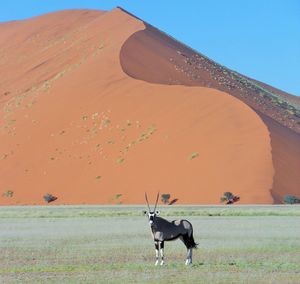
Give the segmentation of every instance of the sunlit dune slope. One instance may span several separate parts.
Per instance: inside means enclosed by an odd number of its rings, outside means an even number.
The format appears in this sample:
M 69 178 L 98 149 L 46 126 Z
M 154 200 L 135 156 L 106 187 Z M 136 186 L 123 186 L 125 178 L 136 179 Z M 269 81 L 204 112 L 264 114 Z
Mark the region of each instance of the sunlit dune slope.
M 231 191 L 241 197 L 241 203 L 274 203 L 272 193 L 274 174 L 270 133 L 265 123 L 257 113 L 245 103 L 223 91 L 205 87 L 193 86 L 157 84 L 133 78 L 123 71 L 123 63 L 132 60 L 121 53 L 122 47 L 133 34 L 147 28 L 143 22 L 117 8 L 108 12 L 77 10 L 58 12 L 23 21 L 0 24 L 0 105 L 1 109 L 0 150 L 0 204 L 45 204 L 43 197 L 47 192 L 58 197 L 54 204 L 73 204 L 144 203 L 144 191 L 150 196 L 155 196 L 157 192 L 170 193 L 172 198 L 178 198 L 178 203 L 188 204 L 218 203 L 224 191 Z M 151 58 L 145 57 L 145 67 L 151 63 Z

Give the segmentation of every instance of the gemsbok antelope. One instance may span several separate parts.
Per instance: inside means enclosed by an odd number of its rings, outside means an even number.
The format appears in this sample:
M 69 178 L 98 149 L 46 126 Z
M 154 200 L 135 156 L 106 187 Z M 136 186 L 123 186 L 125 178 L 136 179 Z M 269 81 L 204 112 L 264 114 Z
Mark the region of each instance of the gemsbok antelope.
M 159 196 L 158 192 L 155 206 L 153 211 L 151 211 L 146 192 L 145 197 L 149 211 L 143 211 L 144 214 L 148 216 L 149 224 L 151 228 L 151 232 L 154 240 L 156 256 L 156 260 L 155 265 L 158 265 L 159 261 L 159 255 L 161 258 L 160 266 L 164 264 L 164 241 L 170 241 L 175 240 L 179 238 L 185 245 L 187 249 L 187 257 L 185 262 L 186 266 L 192 263 L 192 249 L 197 247 L 193 237 L 193 229 L 192 225 L 189 221 L 185 220 L 179 220 L 169 221 L 158 216 L 160 211 L 156 211 Z

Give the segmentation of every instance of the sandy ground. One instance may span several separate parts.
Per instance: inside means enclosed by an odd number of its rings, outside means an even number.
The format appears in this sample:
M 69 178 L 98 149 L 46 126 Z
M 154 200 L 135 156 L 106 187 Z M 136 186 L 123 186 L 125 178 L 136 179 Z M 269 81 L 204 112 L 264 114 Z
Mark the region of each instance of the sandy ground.
M 224 191 L 230 191 L 242 197 L 240 203 L 273 203 L 276 199 L 273 191 L 275 169 L 274 150 L 271 146 L 273 134 L 259 115 L 245 103 L 221 91 L 205 87 L 159 84 L 131 78 L 123 68 L 131 59 L 119 53 L 130 35 L 145 29 L 144 23 L 118 9 L 107 12 L 77 10 L 54 13 L 23 21 L 0 24 L 0 109 L 0 182 L 0 204 L 44 204 L 43 194 L 50 193 L 58 197 L 54 204 L 95 204 L 118 203 L 135 204 L 144 202 L 144 191 L 153 199 L 157 192 L 168 193 L 180 203 L 187 204 L 218 203 Z M 151 63 L 151 58 L 145 57 L 144 67 Z M 279 192 L 280 196 L 289 191 L 288 187 Z M 294 181 L 289 181 L 298 193 Z M 10 191 L 12 196 L 1 196 Z M 283 181 L 276 179 L 276 185 Z M 289 158 L 295 156 L 291 151 Z

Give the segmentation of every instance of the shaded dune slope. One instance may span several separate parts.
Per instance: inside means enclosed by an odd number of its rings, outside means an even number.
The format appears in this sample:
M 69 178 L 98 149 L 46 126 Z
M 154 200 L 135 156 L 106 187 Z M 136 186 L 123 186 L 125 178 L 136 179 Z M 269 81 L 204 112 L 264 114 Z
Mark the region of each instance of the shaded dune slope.
M 273 203 L 271 192 L 274 172 L 271 151 L 269 131 L 259 115 L 243 102 L 220 90 L 196 86 L 191 87 L 174 85 L 161 82 L 155 84 L 131 78 L 126 73 L 138 67 L 134 65 L 126 69 L 124 65 L 134 62 L 132 53 L 125 55 L 121 49 L 129 43 L 133 35 L 146 28 L 144 23 L 118 8 L 106 13 L 95 11 L 67 11 L 50 14 L 32 19 L 0 25 L 0 73 L 0 106 L 1 110 L 0 133 L 0 204 L 43 204 L 43 194 L 50 193 L 58 197 L 56 204 L 144 203 L 143 191 L 154 196 L 158 190 L 162 193 L 169 193 L 181 203 L 218 203 L 223 191 L 231 191 L 241 196 L 241 203 Z M 152 63 L 151 57 L 146 57 L 146 66 Z M 9 191 L 13 192 L 12 196 L 1 195 Z M 139 71 L 148 74 L 142 67 Z
M 270 133 L 272 152 L 272 158 L 275 171 L 273 186 L 271 190 L 274 202 L 281 203 L 284 195 L 289 194 L 298 196 L 300 192 L 300 138 L 299 129 L 294 119 L 283 121 L 282 117 L 286 118 L 286 114 L 282 115 L 285 109 L 278 109 L 278 105 L 271 104 L 270 99 L 264 100 L 256 94 L 265 90 L 265 95 L 275 95 L 281 98 L 285 98 L 292 104 L 299 105 L 299 98 L 291 95 L 265 84 L 244 76 L 239 77 L 235 76 L 236 72 L 231 75 L 231 70 L 219 65 L 202 55 L 156 29 L 150 25 L 146 25 L 146 29 L 135 33 L 126 41 L 122 48 L 120 55 L 121 66 L 126 73 L 134 78 L 148 82 L 169 85 L 203 86 L 217 89 L 228 93 L 244 102 L 255 110 L 267 126 Z M 246 81 L 247 80 L 245 84 L 239 84 L 243 77 Z M 253 88 L 259 86 L 259 89 Z
M 267 125 L 271 135 L 272 156 L 275 173 L 273 182 L 273 186 L 271 192 L 275 203 L 281 203 L 284 196 L 289 195 L 300 196 L 300 173 L 299 175 L 300 167 L 300 135 L 289 129 L 281 125 L 277 122 L 265 115 L 260 113 L 260 116 Z

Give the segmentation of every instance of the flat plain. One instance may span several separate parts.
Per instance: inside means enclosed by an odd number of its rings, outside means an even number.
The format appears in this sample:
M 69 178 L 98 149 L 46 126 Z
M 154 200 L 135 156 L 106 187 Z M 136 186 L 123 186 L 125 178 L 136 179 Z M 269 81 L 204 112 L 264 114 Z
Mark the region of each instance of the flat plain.
M 161 216 L 169 219 L 182 218 L 190 220 L 194 227 L 194 236 L 200 247 L 194 251 L 193 265 L 188 267 L 184 265 L 186 249 L 180 241 L 169 242 L 165 244 L 166 266 L 154 267 L 154 247 L 147 220 L 142 214 L 143 206 L 124 206 L 0 206 L 0 283 L 7 283 L 300 283 L 300 206 L 169 206 L 160 206 Z

